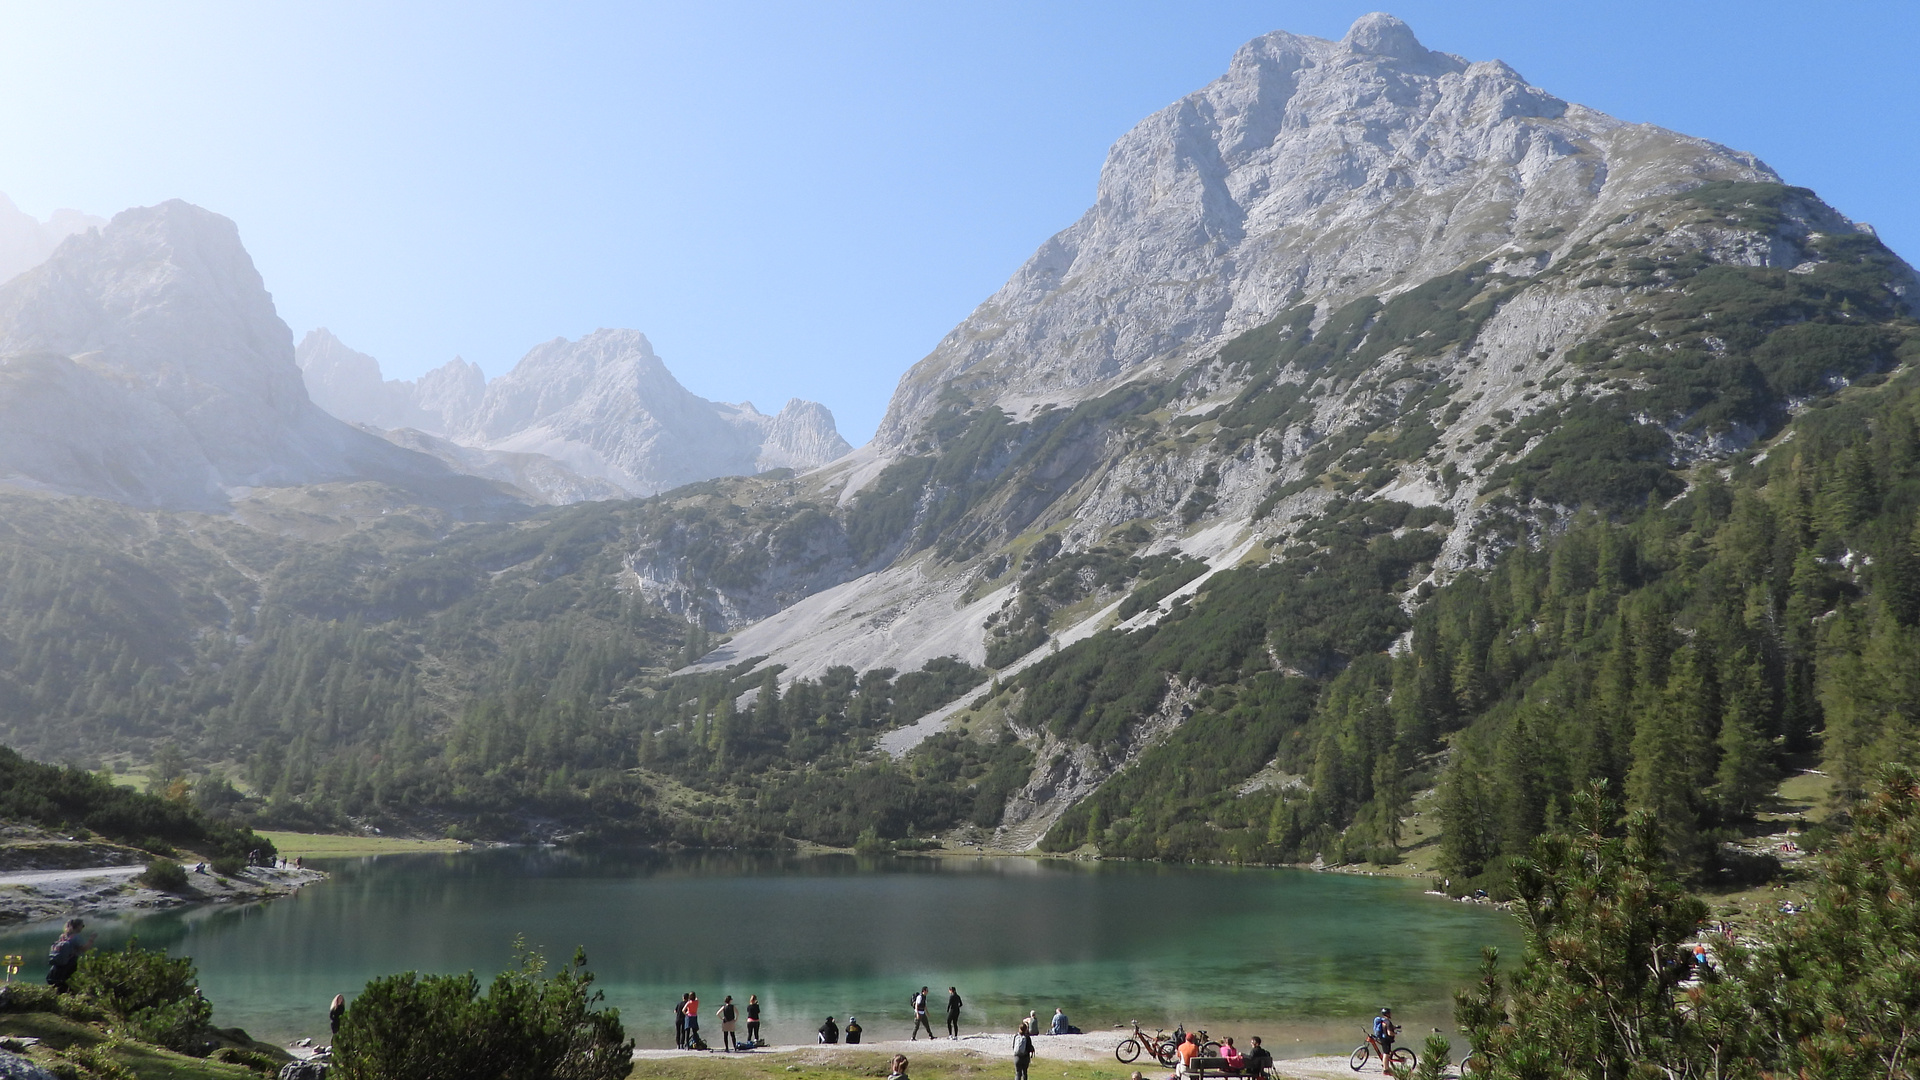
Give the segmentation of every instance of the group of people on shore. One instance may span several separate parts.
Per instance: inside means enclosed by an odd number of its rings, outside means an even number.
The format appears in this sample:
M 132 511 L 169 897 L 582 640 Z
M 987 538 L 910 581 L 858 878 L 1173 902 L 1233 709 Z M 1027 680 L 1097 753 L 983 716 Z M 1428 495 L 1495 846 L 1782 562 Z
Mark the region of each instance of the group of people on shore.
M 732 996 L 727 994 L 716 1011 L 720 1025 L 723 1050 L 750 1049 L 760 1044 L 761 1007 L 757 995 L 750 995 L 744 1009 L 737 1007 Z M 699 1024 L 700 1002 L 696 992 L 690 991 L 683 995 L 675 1010 L 676 1048 L 691 1050 L 705 1050 L 710 1048 L 701 1036 Z M 738 1038 L 737 1029 L 743 1010 L 746 1037 L 744 1044 Z
M 822 1044 L 859 1044 L 865 1031 L 855 1016 L 849 1015 L 844 1030 L 839 1026 L 834 1017 L 829 1015 L 817 1031 L 817 1043 Z M 923 1028 L 930 1039 L 938 1037 L 932 1029 L 929 1014 L 930 987 L 924 986 L 911 995 L 909 1003 L 913 1016 L 912 1039 L 917 1040 Z M 950 985 L 945 1013 L 947 1038 L 959 1039 L 959 1021 L 964 1003 L 956 988 Z

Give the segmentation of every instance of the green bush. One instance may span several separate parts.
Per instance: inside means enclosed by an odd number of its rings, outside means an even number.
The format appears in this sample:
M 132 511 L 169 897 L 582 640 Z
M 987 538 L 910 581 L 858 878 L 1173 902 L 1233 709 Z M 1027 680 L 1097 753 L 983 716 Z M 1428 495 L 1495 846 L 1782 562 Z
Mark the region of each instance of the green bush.
M 489 1078 L 549 1077 L 558 1080 L 617 1080 L 630 1074 L 633 1042 L 627 1040 L 616 1010 L 596 1008 L 603 996 L 592 990 L 584 953 L 577 951 L 570 966 L 547 978 L 543 956 L 517 942 L 518 966 L 496 977 L 485 997 L 475 976 L 421 975 L 413 972 L 372 980 L 348 1008 L 334 1046 L 334 1064 L 342 1080 L 485 1080 Z
M 121 950 L 97 949 L 84 954 L 70 985 L 75 994 L 105 1011 L 118 1029 L 137 1039 L 183 1052 L 199 1050 L 211 1020 L 212 1005 L 198 994 L 196 969 L 190 957 L 170 958 L 164 950 L 141 950 L 135 938 Z
M 245 868 L 245 862 L 241 857 L 229 855 L 214 858 L 209 865 L 214 874 L 224 877 L 240 876 Z
M 213 1060 L 242 1066 L 269 1076 L 277 1075 L 282 1066 L 282 1062 L 264 1053 L 235 1047 L 225 1047 L 210 1055 Z
M 188 874 L 181 865 L 169 859 L 156 859 L 149 862 L 145 871 L 138 879 L 140 883 L 150 888 L 166 892 L 184 892 L 188 885 Z
M 0 986 L 0 1013 L 51 1011 L 57 1007 L 58 994 L 52 986 L 22 981 Z

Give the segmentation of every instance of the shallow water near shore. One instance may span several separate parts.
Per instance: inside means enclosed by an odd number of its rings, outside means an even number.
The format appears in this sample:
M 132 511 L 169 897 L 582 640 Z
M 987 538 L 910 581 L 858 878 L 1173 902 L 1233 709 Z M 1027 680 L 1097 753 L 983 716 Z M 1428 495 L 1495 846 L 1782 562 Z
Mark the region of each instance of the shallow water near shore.
M 628 853 L 580 855 L 545 850 L 499 849 L 453 855 L 408 855 L 318 863 L 334 878 L 273 903 L 89 920 L 105 945 L 138 938 L 194 958 L 218 1022 L 276 1042 L 307 1035 L 324 1042 L 326 1001 L 388 972 L 476 972 L 484 979 L 510 964 L 516 934 L 562 963 L 583 945 L 602 989 L 641 1046 L 671 1046 L 672 1007 L 684 989 L 700 992 L 703 1034 L 717 1046 L 720 998 L 761 996 L 769 1042 L 809 1043 L 823 1018 L 857 1015 L 872 1039 L 906 1037 L 911 992 L 928 984 L 937 1027 L 950 984 L 966 999 L 962 1031 L 1008 1031 L 1031 1009 L 1045 1021 L 1057 1004 L 1090 1033 L 1136 1019 L 1148 1028 L 1199 1023 L 1216 1033 L 1262 1034 L 1278 1055 L 1349 1050 L 1365 1018 L 1390 1003 L 1411 1034 L 1449 1025 L 1451 991 L 1472 979 L 1483 945 L 1513 953 L 1519 928 L 1502 912 L 1428 897 L 1408 881 L 1300 871 L 1029 859 Z M 0 951 L 42 957 L 57 929 L 42 925 L 0 933 Z

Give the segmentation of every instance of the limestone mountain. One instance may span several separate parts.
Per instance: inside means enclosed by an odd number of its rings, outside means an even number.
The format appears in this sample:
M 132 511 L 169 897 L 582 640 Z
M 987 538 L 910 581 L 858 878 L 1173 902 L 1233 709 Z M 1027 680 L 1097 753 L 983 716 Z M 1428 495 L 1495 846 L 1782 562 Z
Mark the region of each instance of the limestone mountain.
M 8 739 L 76 756 L 175 738 L 205 762 L 244 762 L 251 795 L 212 789 L 240 812 L 289 823 L 455 815 L 489 835 L 516 835 L 590 820 L 613 836 L 699 843 L 951 839 L 984 846 L 1233 861 L 1392 861 L 1417 844 L 1440 847 L 1456 881 L 1477 881 L 1525 849 L 1578 781 L 1602 776 L 1668 829 L 1676 865 L 1733 873 L 1716 838 L 1747 830 L 1770 776 L 1814 753 L 1850 793 L 1871 764 L 1920 745 L 1919 704 L 1902 665 L 1920 640 L 1920 328 L 1916 274 L 1866 229 L 1738 151 L 1562 102 L 1503 66 L 1427 51 L 1399 21 L 1374 14 L 1336 42 L 1273 33 L 1246 46 L 1220 81 L 1146 120 L 1114 146 L 1096 203 L 904 378 L 878 440 L 807 472 L 755 473 L 783 451 L 827 443 L 800 405 L 771 418 L 686 394 L 637 332 L 610 330 L 538 347 L 448 431 L 449 445 L 526 455 L 651 491 L 713 463 L 688 448 L 721 448 L 733 477 L 453 529 L 394 513 L 328 542 L 260 541 L 239 524 L 14 497 L 0 524 L 0 722 Z M 73 589 L 104 566 L 125 587 Z
M 324 327 L 307 332 L 296 348 L 295 357 L 310 395 L 319 406 L 340 419 L 381 429 L 411 428 L 436 435 L 445 435 L 451 422 L 469 415 L 484 395 L 486 379 L 478 367 L 457 357 L 416 380 L 385 380 L 376 358 L 351 349 Z
M 574 343 L 560 338 L 532 349 L 510 373 L 488 384 L 477 367 L 457 359 L 415 381 L 383 380 L 377 360 L 348 348 L 325 329 L 309 332 L 299 348 L 300 363 L 313 397 L 338 417 L 381 429 L 416 429 L 466 449 L 459 459 L 478 463 L 476 453 L 512 456 L 489 460 L 531 465 L 535 454 L 555 463 L 541 469 L 555 477 L 565 472 L 585 482 L 529 480 L 546 495 L 564 500 L 653 493 L 694 481 L 782 468 L 809 468 L 843 456 L 851 449 L 838 434 L 830 411 L 817 403 L 795 399 L 773 417 L 751 406 L 711 402 L 689 392 L 672 376 L 642 333 L 602 329 Z
M 118 213 L 105 227 L 67 237 L 47 260 L 0 286 L 0 476 L 12 484 L 103 497 L 139 505 L 212 507 L 223 505 L 238 489 L 370 479 L 411 486 L 420 497 L 486 504 L 502 502 L 501 492 L 457 476 L 430 458 L 409 453 L 340 422 L 312 404 L 293 359 L 293 343 L 231 221 L 182 201 Z
M 71 209 L 57 210 L 44 222 L 18 209 L 10 198 L 0 193 L 0 283 L 45 260 L 65 237 L 104 225 L 106 220 Z
M 1328 311 L 1362 295 L 1389 296 L 1478 260 L 1505 258 L 1502 267 L 1523 274 L 1568 251 L 1601 224 L 1647 199 L 1711 180 L 1776 181 L 1772 171 L 1750 155 L 1648 125 L 1626 123 L 1542 91 L 1500 61 L 1473 61 L 1423 48 L 1406 24 L 1387 14 L 1363 16 L 1339 42 L 1274 31 L 1240 48 L 1222 78 L 1141 122 L 1112 147 L 1102 170 L 1096 200 L 1079 221 L 1043 244 L 1021 269 L 902 380 L 875 442 L 888 451 L 905 446 L 951 390 L 1024 417 L 1041 404 L 1071 404 L 1151 369 L 1168 376 L 1234 337 L 1302 301 Z

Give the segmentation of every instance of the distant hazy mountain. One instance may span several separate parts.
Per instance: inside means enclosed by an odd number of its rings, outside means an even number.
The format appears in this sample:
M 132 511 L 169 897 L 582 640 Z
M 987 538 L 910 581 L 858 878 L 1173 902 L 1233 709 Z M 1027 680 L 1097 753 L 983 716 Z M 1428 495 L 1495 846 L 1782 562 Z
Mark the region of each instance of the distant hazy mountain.
M 6 195 L 0 193 L 0 281 L 5 281 L 44 261 L 65 237 L 106 224 L 105 219 L 68 209 L 56 210 L 48 221 L 42 222 L 18 209 Z
M 488 385 L 477 367 L 457 359 L 415 381 L 384 380 L 376 359 L 350 349 L 322 328 L 304 338 L 296 354 L 313 398 L 340 418 L 384 429 L 416 429 L 464 448 L 518 456 L 515 468 L 531 467 L 526 455 L 544 455 L 564 468 L 535 470 L 547 479 L 540 489 L 558 501 L 600 497 L 592 491 L 646 495 L 698 480 L 783 467 L 806 468 L 838 458 L 850 450 L 824 405 L 794 398 L 775 416 L 762 415 L 750 402 L 737 405 L 707 401 L 681 386 L 638 331 L 602 329 L 577 341 L 557 339 L 533 348 L 510 373 Z M 435 441 L 401 438 L 395 441 L 431 452 Z
M 456 475 L 432 458 L 409 452 L 341 422 L 311 403 L 293 358 L 292 340 L 230 220 L 182 201 L 122 211 L 101 229 L 68 236 L 47 260 L 0 286 L 0 479 L 17 485 L 106 497 L 138 505 L 205 507 L 223 505 L 235 489 L 372 478 L 414 487 L 431 499 L 501 501 L 493 487 Z

